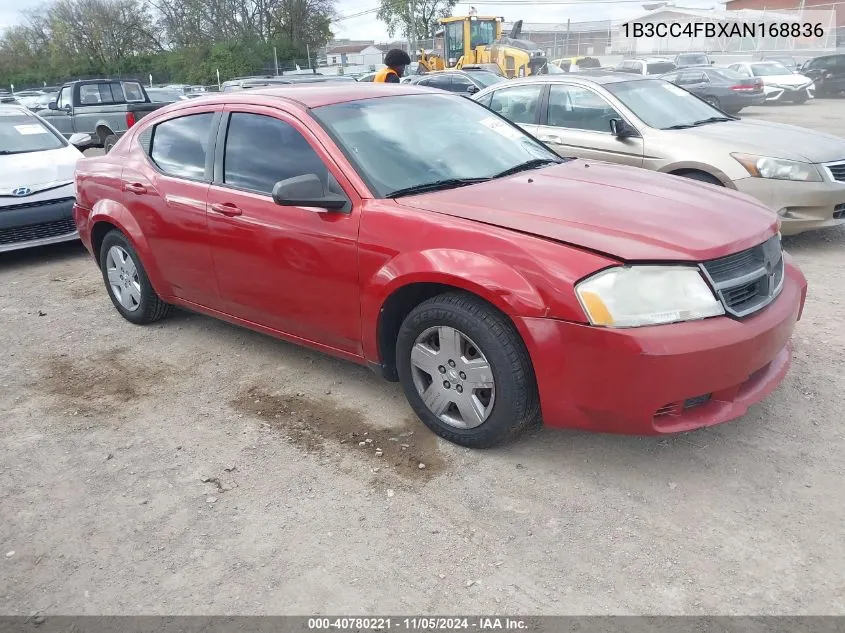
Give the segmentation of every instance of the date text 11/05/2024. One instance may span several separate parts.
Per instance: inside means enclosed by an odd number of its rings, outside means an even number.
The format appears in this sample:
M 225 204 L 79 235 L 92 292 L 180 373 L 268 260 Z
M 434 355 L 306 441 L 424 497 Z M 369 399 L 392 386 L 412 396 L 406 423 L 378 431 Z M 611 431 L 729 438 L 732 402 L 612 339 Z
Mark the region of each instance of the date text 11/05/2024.
M 482 631 L 493 630 L 527 630 L 529 625 L 526 619 L 506 617 L 426 617 L 317 617 L 308 619 L 308 629 L 316 631 L 385 631 L 389 630 L 420 631 L 476 630 Z
M 629 22 L 619 26 L 623 37 L 640 38 L 666 37 L 681 38 L 696 38 L 700 37 L 713 38 L 723 37 L 730 38 L 787 38 L 792 37 L 825 38 L 825 24 L 821 22 L 740 22 L 717 23 L 711 22 Z

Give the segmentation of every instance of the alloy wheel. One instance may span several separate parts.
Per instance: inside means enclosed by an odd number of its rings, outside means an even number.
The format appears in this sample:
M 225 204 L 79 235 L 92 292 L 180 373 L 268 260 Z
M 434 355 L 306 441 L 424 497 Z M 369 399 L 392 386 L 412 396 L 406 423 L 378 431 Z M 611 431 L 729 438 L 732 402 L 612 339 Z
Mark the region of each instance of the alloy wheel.
M 137 310 L 141 303 L 141 286 L 136 265 L 129 253 L 120 246 L 114 245 L 107 251 L 106 264 L 107 276 L 111 292 L 123 308 L 130 312 Z
M 495 399 L 495 382 L 490 364 L 480 348 L 465 334 L 454 328 L 445 326 L 427 328 L 416 339 L 411 351 L 410 361 L 414 386 L 427 408 L 444 423 L 457 428 L 469 429 L 477 427 L 484 423 L 492 411 Z

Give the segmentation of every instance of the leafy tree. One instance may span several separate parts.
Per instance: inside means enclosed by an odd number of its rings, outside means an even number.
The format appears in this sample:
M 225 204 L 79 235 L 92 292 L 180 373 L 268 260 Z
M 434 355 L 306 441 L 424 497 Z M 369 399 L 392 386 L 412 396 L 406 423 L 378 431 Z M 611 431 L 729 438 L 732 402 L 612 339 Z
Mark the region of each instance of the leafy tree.
M 380 0 L 380 5 L 377 17 L 387 25 L 388 34 L 392 37 L 398 32 L 407 37 L 414 39 L 428 39 L 433 37 L 438 27 L 438 18 L 449 16 L 458 0 Z

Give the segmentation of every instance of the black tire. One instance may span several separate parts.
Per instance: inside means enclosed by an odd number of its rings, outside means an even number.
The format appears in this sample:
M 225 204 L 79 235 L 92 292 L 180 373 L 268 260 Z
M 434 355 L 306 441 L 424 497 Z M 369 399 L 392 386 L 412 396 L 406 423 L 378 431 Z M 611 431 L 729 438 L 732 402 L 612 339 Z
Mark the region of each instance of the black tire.
M 713 176 L 704 172 L 696 171 L 688 171 L 686 172 L 681 172 L 674 174 L 682 177 L 723 187 L 723 183 Z
M 741 107 L 739 108 L 724 109 L 724 112 L 732 116 L 734 116 L 738 114 L 743 108 Z
M 488 448 L 514 438 L 523 430 L 540 419 L 539 400 L 534 373 L 528 352 L 520 336 L 507 317 L 478 297 L 460 292 L 453 292 L 436 296 L 422 303 L 412 310 L 403 322 L 398 335 L 396 351 L 397 370 L 400 382 L 411 407 L 429 429 L 444 439 L 468 448 Z M 411 351 L 419 336 L 431 327 L 445 326 L 453 328 L 471 339 L 488 361 L 495 384 L 495 395 L 489 415 L 480 425 L 473 428 L 459 428 L 443 421 L 428 408 L 415 387 L 411 364 Z
M 103 147 L 106 154 L 110 152 L 119 139 L 118 135 L 110 134 L 105 138 Z
M 100 265 L 103 278 L 110 298 L 117 311 L 127 320 L 134 324 L 141 325 L 152 323 L 166 317 L 173 307 L 161 300 L 152 287 L 138 255 L 129 240 L 118 230 L 113 230 L 104 237 L 100 250 Z M 117 296 L 109 280 L 109 252 L 112 247 L 117 247 L 125 252 L 131 258 L 135 272 L 134 279 L 140 288 L 140 299 L 134 309 L 129 309 L 123 305 Z
M 797 104 L 801 104 L 805 103 L 808 99 L 808 95 L 805 93 L 801 93 L 800 95 L 796 95 L 793 99 L 793 103 Z

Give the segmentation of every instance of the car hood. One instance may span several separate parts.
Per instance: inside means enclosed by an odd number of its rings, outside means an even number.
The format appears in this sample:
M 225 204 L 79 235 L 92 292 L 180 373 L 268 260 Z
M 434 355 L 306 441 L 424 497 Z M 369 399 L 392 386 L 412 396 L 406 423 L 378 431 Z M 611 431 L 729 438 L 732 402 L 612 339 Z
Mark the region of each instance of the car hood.
M 804 75 L 791 73 L 786 75 L 773 75 L 758 77 L 758 78 L 763 80 L 764 85 L 796 86 L 800 86 L 809 83 L 811 80 Z
M 642 169 L 592 161 L 574 160 L 564 164 L 456 189 L 400 198 L 395 203 L 405 206 L 472 220 L 563 242 L 629 261 L 659 260 L 664 261 L 701 261 L 727 255 L 761 243 L 777 231 L 777 220 L 774 214 L 751 197 L 707 184 Z
M 13 190 L 24 187 L 29 189 L 32 194 L 72 182 L 74 177 L 74 171 L 77 160 L 83 156 L 79 150 L 70 145 L 65 147 L 53 150 L 6 155 L 0 155 L 0 196 L 9 196 Z
M 689 143 L 695 139 L 703 139 L 725 142 L 731 152 L 749 153 L 814 163 L 837 161 L 845 159 L 845 139 L 835 136 L 792 125 L 748 119 L 716 123 L 679 131 L 679 137 L 689 137 Z

